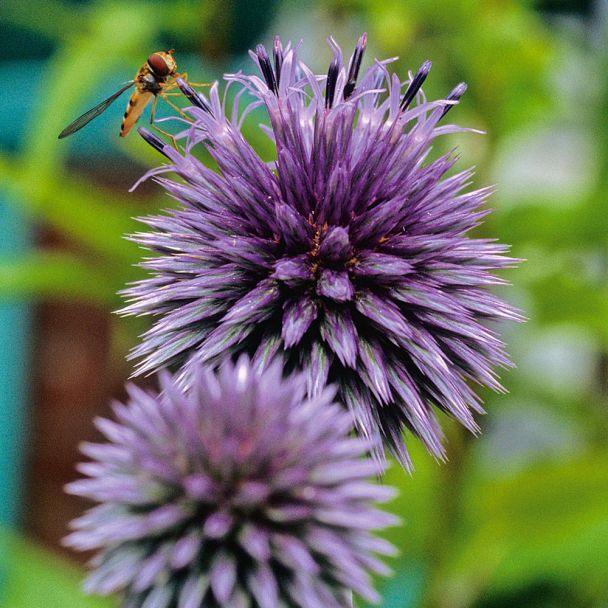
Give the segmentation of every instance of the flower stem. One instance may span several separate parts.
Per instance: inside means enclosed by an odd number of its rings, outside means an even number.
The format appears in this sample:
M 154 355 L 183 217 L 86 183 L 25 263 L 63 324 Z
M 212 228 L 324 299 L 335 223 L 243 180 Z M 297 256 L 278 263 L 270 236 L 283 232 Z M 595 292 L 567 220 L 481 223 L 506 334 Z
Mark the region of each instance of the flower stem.
M 452 425 L 448 430 L 449 439 L 448 443 L 450 458 L 441 468 L 435 501 L 436 515 L 433 533 L 430 537 L 427 551 L 429 570 L 425 596 L 421 602 L 421 608 L 457 608 L 445 592 L 445 578 L 453 544 L 461 515 L 463 487 L 467 472 L 466 464 L 472 437 L 457 425 Z

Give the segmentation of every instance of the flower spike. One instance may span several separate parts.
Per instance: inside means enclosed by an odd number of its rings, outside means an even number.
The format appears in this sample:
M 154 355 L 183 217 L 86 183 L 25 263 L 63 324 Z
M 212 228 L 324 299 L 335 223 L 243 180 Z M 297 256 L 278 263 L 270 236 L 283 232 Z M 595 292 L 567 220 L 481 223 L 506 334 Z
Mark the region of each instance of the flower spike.
M 143 127 L 138 127 L 138 132 L 144 140 L 158 151 L 164 155 L 168 157 L 168 156 L 165 150 L 167 144 L 149 130 Z
M 365 32 L 360 38 L 356 46 L 350 61 L 349 66 L 347 81 L 344 87 L 343 94 L 345 100 L 349 98 L 352 95 L 355 88 L 363 57 L 367 43 L 367 36 Z
M 280 79 L 283 62 L 283 48 L 279 36 L 275 36 L 273 44 L 273 53 L 275 64 L 275 73 L 277 86 L 277 90 L 280 83 Z
M 464 94 L 468 88 L 466 83 L 461 82 L 450 92 L 446 99 L 450 101 L 457 102 Z M 441 116 L 442 119 L 453 106 L 453 104 L 449 104 L 444 106 Z
M 325 105 L 326 109 L 331 109 L 333 105 L 336 89 L 337 80 L 340 72 L 340 66 L 337 58 L 335 56 L 329 67 L 327 75 L 325 94 Z
M 181 78 L 177 78 L 176 81 L 181 91 L 194 106 L 205 111 L 206 112 L 211 113 L 211 108 L 207 100 L 204 95 L 194 90 L 186 81 Z
M 428 60 L 423 63 L 410 83 L 403 97 L 400 107 L 402 111 L 405 111 L 409 106 L 416 95 L 422 86 L 430 71 L 432 66 L 432 62 Z
M 258 58 L 260 70 L 270 91 L 276 94 L 278 93 L 278 87 L 277 82 L 269 56 L 264 46 L 260 44 L 256 48 L 256 54 Z

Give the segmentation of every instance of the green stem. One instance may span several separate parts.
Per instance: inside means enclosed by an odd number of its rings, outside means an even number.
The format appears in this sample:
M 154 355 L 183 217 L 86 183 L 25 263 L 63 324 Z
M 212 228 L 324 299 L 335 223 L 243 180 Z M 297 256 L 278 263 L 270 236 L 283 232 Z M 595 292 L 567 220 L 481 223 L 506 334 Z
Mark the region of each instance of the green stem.
M 441 471 L 438 481 L 439 485 L 436 497 L 435 507 L 436 511 L 435 524 L 429 542 L 426 553 L 428 557 L 429 571 L 425 594 L 421 602 L 421 608 L 455 608 L 450 599 L 445 593 L 445 585 L 446 565 L 449 560 L 456 531 L 460 520 L 462 503 L 462 494 L 466 472 L 466 463 L 471 442 L 474 438 L 459 426 L 453 425 L 449 433 L 448 447 L 449 451 L 449 460 L 441 466 Z

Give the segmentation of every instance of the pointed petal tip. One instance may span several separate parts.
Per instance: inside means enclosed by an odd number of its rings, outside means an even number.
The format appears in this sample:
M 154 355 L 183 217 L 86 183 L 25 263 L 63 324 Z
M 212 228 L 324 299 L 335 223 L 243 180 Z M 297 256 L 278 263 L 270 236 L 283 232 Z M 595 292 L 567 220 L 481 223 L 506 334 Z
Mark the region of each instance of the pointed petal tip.
M 432 61 L 430 60 L 425 60 L 421 65 L 418 71 L 419 74 L 426 76 L 430 71 L 432 67 Z
M 150 145 L 158 151 L 164 155 L 168 157 L 165 151 L 167 144 L 162 140 L 146 128 L 142 127 L 138 127 L 137 131 L 142 138 Z
M 467 91 L 468 87 L 468 86 L 465 82 L 461 82 L 453 89 L 449 96 L 449 98 L 458 99 Z

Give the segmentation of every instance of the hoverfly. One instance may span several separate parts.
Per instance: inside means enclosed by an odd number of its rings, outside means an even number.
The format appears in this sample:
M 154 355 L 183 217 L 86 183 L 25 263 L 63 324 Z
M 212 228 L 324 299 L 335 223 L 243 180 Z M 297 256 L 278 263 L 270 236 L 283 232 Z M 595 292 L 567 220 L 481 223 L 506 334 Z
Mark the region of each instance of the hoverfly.
M 62 139 L 78 131 L 102 113 L 123 93 L 134 85 L 135 89 L 129 100 L 122 121 L 120 129 L 120 136 L 125 138 L 140 117 L 148 103 L 153 99 L 152 113 L 150 122 L 153 123 L 156 103 L 159 95 L 182 114 L 179 108 L 166 99 L 166 90 L 175 86 L 174 81 L 178 76 L 176 63 L 173 57 L 173 49 L 166 52 L 159 51 L 151 54 L 132 80 L 123 85 L 118 91 L 74 120 L 59 134 L 58 138 Z

